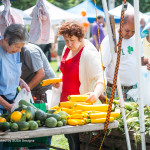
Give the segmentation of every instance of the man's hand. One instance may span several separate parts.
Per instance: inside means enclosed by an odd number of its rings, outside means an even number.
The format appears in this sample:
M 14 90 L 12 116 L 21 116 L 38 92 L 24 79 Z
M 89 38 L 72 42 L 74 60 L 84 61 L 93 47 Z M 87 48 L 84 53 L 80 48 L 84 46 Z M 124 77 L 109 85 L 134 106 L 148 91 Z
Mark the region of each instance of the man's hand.
M 9 113 L 11 113 L 11 110 L 14 104 L 13 102 L 13 104 L 9 104 L 7 108 L 6 108 Z
M 148 70 L 150 70 L 150 59 L 148 59 L 148 63 L 146 65 Z
M 56 88 L 59 88 L 60 86 L 60 82 L 55 83 L 57 82 L 53 83 L 50 85 Z
M 29 87 L 25 82 L 24 80 L 20 79 L 20 83 L 19 84 L 21 89 L 25 88 L 28 92 L 30 92 L 30 88 Z
M 99 50 L 100 46 L 99 48 L 99 44 L 96 44 L 96 49 Z
M 100 95 L 99 98 L 102 103 L 102 104 L 106 104 L 106 97 L 104 95 Z

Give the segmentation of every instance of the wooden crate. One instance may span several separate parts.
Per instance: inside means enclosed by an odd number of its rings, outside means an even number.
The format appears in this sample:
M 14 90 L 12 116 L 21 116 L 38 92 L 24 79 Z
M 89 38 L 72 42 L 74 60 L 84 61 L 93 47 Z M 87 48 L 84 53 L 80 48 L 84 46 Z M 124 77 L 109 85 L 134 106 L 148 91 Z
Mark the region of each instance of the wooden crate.
M 102 149 L 103 150 L 127 150 L 127 146 L 126 139 L 124 133 L 123 133 L 118 129 L 112 129 L 111 131 L 106 137 L 103 144 Z M 101 135 L 91 144 L 89 144 L 88 149 L 89 150 L 99 150 L 100 146 L 101 143 L 104 136 L 104 135 L 103 131 L 99 131 L 101 132 L 92 132 L 92 137 L 93 137 L 99 133 L 101 133 Z M 81 143 L 81 150 L 84 150 L 85 148 L 86 143 L 89 137 L 89 132 L 85 132 L 87 133 L 80 133 L 79 135 Z M 143 149 L 141 147 L 141 143 L 138 143 L 137 146 L 136 146 L 134 138 L 133 132 L 129 132 L 131 147 L 132 150 L 139 150 Z M 150 137 L 146 137 L 146 149 L 149 150 L 150 150 Z

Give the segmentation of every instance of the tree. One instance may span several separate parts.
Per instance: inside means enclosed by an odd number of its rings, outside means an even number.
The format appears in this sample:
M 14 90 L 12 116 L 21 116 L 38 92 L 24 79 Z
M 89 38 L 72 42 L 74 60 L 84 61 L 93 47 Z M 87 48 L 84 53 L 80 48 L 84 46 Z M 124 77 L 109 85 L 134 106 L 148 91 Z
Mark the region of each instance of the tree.
M 58 7 L 59 7 L 66 10 L 67 9 L 68 9 L 74 6 L 79 4 L 80 3 L 84 1 L 85 0 L 47 0 L 51 3 L 57 6 Z M 35 5 L 36 4 L 36 0 L 15 0 L 17 1 L 13 1 L 11 2 L 12 6 L 13 7 L 23 10 L 27 9 Z M 140 0 L 139 4 L 140 10 L 141 12 L 146 13 L 144 12 L 149 12 L 150 10 L 150 0 Z M 115 6 L 117 6 L 121 5 L 123 0 L 115 0 Z M 101 7 L 102 8 L 103 8 L 102 5 L 102 0 L 96 0 L 97 5 Z M 127 2 L 129 2 L 132 6 L 133 4 L 133 0 L 127 0 Z M 92 0 L 93 2 L 95 1 L 93 0 Z M 108 3 L 108 0 L 107 1 Z
M 27 9 L 35 5 L 36 4 L 36 0 L 14 0 L 16 1 L 12 1 L 11 4 L 12 7 L 17 8 L 23 10 Z

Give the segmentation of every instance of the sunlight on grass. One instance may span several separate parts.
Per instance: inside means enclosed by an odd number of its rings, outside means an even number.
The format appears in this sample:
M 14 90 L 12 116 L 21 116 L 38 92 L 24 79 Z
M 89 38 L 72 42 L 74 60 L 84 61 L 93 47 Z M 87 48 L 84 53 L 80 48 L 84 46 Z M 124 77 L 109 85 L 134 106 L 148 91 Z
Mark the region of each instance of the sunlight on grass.
M 57 68 L 57 61 L 56 60 L 52 60 L 54 61 L 50 62 L 50 64 L 56 75 L 56 77 L 59 77 L 60 73 L 60 71 L 58 72 L 56 72 Z
M 69 147 L 68 142 L 64 135 L 54 135 L 53 137 L 52 135 L 52 140 L 51 145 L 56 147 L 61 148 L 68 150 L 69 150 Z M 59 77 L 60 73 L 60 71 L 58 72 L 56 72 L 57 68 L 57 61 L 56 60 L 52 60 L 54 61 L 50 62 L 50 64 L 56 75 L 56 77 Z M 55 150 L 52 148 L 48 149 L 51 150 Z
M 69 150 L 69 147 L 68 142 L 64 135 L 55 135 L 51 137 L 53 138 L 52 139 L 51 146 L 55 146 L 55 147 L 64 149 Z M 52 148 L 48 149 L 51 150 L 55 150 Z

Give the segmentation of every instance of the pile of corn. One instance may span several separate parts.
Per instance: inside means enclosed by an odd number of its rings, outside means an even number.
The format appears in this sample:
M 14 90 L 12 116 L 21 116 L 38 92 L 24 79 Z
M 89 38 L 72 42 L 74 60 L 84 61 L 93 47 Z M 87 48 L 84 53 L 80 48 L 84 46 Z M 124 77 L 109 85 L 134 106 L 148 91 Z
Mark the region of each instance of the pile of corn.
M 140 125 L 139 114 L 139 105 L 137 103 L 133 102 L 126 102 L 124 103 L 125 107 L 126 117 L 127 127 L 128 125 L 128 130 L 133 132 L 134 138 L 134 140 L 137 142 L 135 143 L 140 143 L 141 141 Z M 150 106 L 145 106 L 144 109 L 145 128 L 145 135 L 149 137 L 150 135 Z M 118 127 L 121 131 L 125 133 L 124 128 L 124 126 L 122 114 L 117 118 L 116 119 L 119 123 Z M 115 106 L 115 107 L 120 108 L 120 104 L 119 100 L 114 100 L 113 102 Z
M 69 114 L 67 120 L 67 124 L 70 125 L 74 125 L 72 126 L 79 125 L 83 125 L 89 123 L 104 123 L 106 120 L 107 112 L 108 108 L 108 104 L 95 104 L 87 103 L 86 100 L 88 96 L 89 95 L 72 95 L 68 97 L 69 101 L 67 102 L 60 102 L 60 104 L 53 107 L 50 109 L 57 109 L 57 111 L 53 112 L 56 114 L 60 112 L 61 111 L 63 111 Z M 113 119 L 117 117 L 121 114 L 118 112 L 111 112 L 110 118 L 110 122 L 112 122 L 115 120 Z

